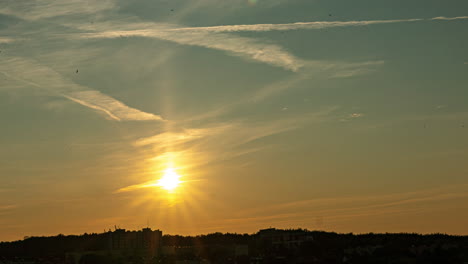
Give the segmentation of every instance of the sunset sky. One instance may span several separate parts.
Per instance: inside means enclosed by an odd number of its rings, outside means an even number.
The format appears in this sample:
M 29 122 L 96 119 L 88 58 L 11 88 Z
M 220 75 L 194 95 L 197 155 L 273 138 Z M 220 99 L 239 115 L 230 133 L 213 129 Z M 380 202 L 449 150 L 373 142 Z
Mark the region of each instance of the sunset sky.
M 102 232 L 116 225 L 130 230 L 149 226 L 167 233 L 189 235 L 219 232 L 253 233 L 262 228 L 274 227 L 361 233 L 368 232 L 404 232 L 468 234 L 468 1 L 461 0 L 123 0 L 1 0 L 0 8 L 0 241 L 18 240 L 30 236 Z

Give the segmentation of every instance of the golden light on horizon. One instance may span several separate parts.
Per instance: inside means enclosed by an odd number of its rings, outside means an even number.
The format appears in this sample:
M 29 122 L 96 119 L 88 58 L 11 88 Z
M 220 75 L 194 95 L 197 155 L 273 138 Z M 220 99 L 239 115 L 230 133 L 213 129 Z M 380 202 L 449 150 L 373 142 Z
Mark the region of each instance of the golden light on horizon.
M 164 174 L 161 179 L 158 180 L 157 185 L 164 189 L 168 191 L 172 191 L 176 189 L 180 184 L 181 183 L 180 178 L 181 176 L 177 174 L 173 168 L 167 168 L 164 172 Z

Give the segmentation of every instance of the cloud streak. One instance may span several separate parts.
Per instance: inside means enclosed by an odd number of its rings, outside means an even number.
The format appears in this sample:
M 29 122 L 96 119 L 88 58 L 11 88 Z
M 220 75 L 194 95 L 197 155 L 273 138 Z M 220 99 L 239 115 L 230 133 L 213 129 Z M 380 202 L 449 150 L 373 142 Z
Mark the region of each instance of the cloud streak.
M 430 20 L 444 20 L 448 21 L 457 20 L 463 20 L 468 19 L 468 16 L 451 17 L 445 17 L 441 16 L 439 17 L 435 17 Z
M 184 129 L 178 132 L 166 132 L 149 137 L 140 139 L 135 142 L 135 146 L 140 146 L 153 145 L 155 144 L 160 147 L 164 147 L 169 145 L 174 145 L 187 143 L 195 140 L 221 133 L 235 126 L 234 124 L 222 124 L 217 126 L 206 128 Z
M 436 189 L 421 190 L 412 192 L 374 195 L 368 195 L 345 197 L 321 198 L 306 200 L 302 200 L 259 207 L 246 209 L 237 213 L 237 217 L 231 220 L 235 222 L 243 222 L 251 220 L 251 216 L 255 215 L 255 221 L 270 220 L 275 220 L 275 225 L 284 222 L 290 224 L 295 221 L 302 222 L 304 224 L 311 225 L 317 217 L 326 217 L 328 221 L 337 221 L 350 220 L 377 215 L 398 214 L 406 214 L 421 211 L 429 212 L 434 209 L 430 206 L 434 202 L 451 200 L 458 201 L 466 200 L 468 196 L 463 189 L 466 185 L 461 186 L 447 186 Z
M 99 25 L 87 26 L 77 26 L 81 29 L 91 31 L 91 32 L 80 34 L 80 38 L 107 38 L 138 37 L 155 38 L 173 42 L 184 45 L 197 46 L 228 52 L 234 55 L 243 57 L 293 71 L 297 71 L 301 68 L 312 63 L 305 61 L 293 55 L 280 46 L 251 38 L 238 36 L 226 33 L 245 32 L 259 32 L 278 31 L 301 30 L 320 29 L 338 27 L 350 27 L 365 26 L 383 24 L 405 23 L 436 20 L 451 20 L 468 19 L 468 17 L 462 16 L 460 17 L 436 17 L 429 19 L 423 19 L 417 18 L 409 19 L 387 20 L 347 21 L 327 21 L 301 22 L 281 24 L 228 25 L 205 27 L 182 27 L 178 25 L 173 25 L 150 23 L 104 23 Z M 347 69 L 349 70 L 337 74 L 336 77 L 349 77 L 369 72 L 365 69 Z
M 62 16 L 66 16 L 78 14 L 91 14 L 111 9 L 115 7 L 115 0 L 102 0 L 98 1 L 82 0 L 62 0 L 58 1 L 44 0 L 27 1 L 7 0 L 2 0 L 0 7 L 0 13 L 16 16 L 26 20 L 34 20 Z
M 81 34 L 81 38 L 110 38 L 133 37 L 143 37 L 160 39 L 173 42 L 184 45 L 203 47 L 216 50 L 224 51 L 234 55 L 246 58 L 286 69 L 293 71 L 298 71 L 306 62 L 296 57 L 278 45 L 267 43 L 250 38 L 226 34 L 212 34 L 211 32 L 197 31 L 172 31 L 173 27 L 149 23 L 151 24 L 136 24 L 132 27 L 136 29 L 118 30 L 105 30 L 92 33 Z
M 207 32 L 214 33 L 237 32 L 257 32 L 278 31 L 301 30 L 321 29 L 337 27 L 348 27 L 365 26 L 381 24 L 388 24 L 401 23 L 416 22 L 432 20 L 444 20 L 448 21 L 455 20 L 461 20 L 468 19 L 468 16 L 461 16 L 459 17 L 436 17 L 429 19 L 423 19 L 417 18 L 409 19 L 387 20 L 378 20 L 356 21 L 326 21 L 302 22 L 279 24 L 263 24 L 241 25 L 228 25 L 204 27 L 188 27 L 172 29 L 171 31 L 194 32 Z
M 0 44 L 5 43 L 3 44 L 10 43 L 11 43 L 15 41 L 15 39 L 13 38 L 4 37 L 0 37 Z
M 0 211 L 7 210 L 9 210 L 17 208 L 18 206 L 14 204 L 9 204 L 5 205 L 0 205 Z
M 264 24 L 242 25 L 229 25 L 205 27 L 189 27 L 173 29 L 170 31 L 195 32 L 208 32 L 212 33 L 233 32 L 243 32 L 247 31 L 252 32 L 281 31 L 295 30 L 314 29 L 321 29 L 335 27 L 341 27 L 364 26 L 372 25 L 377 24 L 387 24 L 409 22 L 423 21 L 425 19 L 403 19 L 399 20 L 381 20 L 359 21 L 327 21 L 305 22 L 301 22 L 281 24 Z
M 95 110 L 110 119 L 120 121 L 138 120 L 142 121 L 149 120 L 164 120 L 160 116 L 142 111 L 128 106 L 121 102 L 109 96 L 102 93 L 77 84 L 59 74 L 52 69 L 41 65 L 32 61 L 20 58 L 12 58 L 6 60 L 0 67 L 0 72 L 11 79 L 33 87 L 40 88 L 44 90 L 68 99 L 79 104 Z

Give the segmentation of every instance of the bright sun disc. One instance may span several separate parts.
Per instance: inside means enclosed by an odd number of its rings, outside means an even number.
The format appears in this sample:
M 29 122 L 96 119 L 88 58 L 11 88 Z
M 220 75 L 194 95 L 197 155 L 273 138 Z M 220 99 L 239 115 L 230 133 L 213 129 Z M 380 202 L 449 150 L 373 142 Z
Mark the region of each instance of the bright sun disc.
M 166 190 L 171 191 L 178 187 L 178 185 L 182 182 L 179 180 L 180 176 L 171 168 L 167 168 L 169 169 L 166 169 L 163 176 L 158 182 L 158 186 L 159 186 Z

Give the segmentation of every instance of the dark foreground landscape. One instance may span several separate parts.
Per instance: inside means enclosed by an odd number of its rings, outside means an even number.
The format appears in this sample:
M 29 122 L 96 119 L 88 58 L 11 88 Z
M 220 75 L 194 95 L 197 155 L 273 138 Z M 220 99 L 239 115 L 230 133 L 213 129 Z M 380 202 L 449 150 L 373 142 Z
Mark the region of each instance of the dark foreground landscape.
M 299 229 L 283 230 L 273 228 L 261 230 L 254 234 L 228 234 L 217 233 L 195 236 L 163 235 L 161 231 L 148 228 L 137 231 L 129 231 L 117 228 L 104 233 L 47 237 L 28 237 L 20 241 L 0 243 L 0 263 L 68 263 L 73 264 L 142 263 L 214 263 L 314 263 L 326 264 L 339 263 L 419 263 L 423 264 L 436 263 L 468 263 L 468 236 L 453 236 L 441 234 L 424 235 L 403 233 L 397 234 L 343 234 Z

